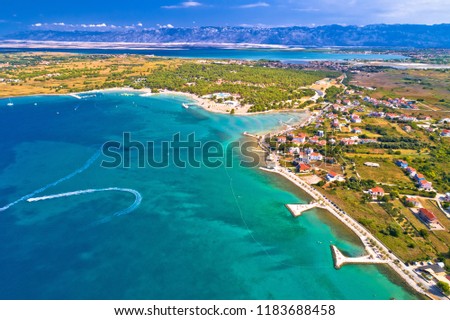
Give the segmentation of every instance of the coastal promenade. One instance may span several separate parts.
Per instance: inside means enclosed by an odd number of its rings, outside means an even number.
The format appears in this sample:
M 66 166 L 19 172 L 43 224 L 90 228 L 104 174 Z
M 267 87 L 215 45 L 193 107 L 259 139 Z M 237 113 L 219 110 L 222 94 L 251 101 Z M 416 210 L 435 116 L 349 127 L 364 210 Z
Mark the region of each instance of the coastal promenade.
M 260 167 L 261 170 L 278 174 L 289 180 L 308 194 L 317 202 L 321 203 L 325 209 L 343 223 L 359 237 L 366 251 L 370 256 L 384 261 L 388 265 L 410 286 L 419 293 L 427 296 L 432 299 L 437 299 L 426 292 L 436 292 L 435 288 L 415 273 L 408 270 L 407 266 L 384 245 L 367 230 L 345 212 L 314 188 L 303 181 L 297 175 L 278 165 L 273 169 Z

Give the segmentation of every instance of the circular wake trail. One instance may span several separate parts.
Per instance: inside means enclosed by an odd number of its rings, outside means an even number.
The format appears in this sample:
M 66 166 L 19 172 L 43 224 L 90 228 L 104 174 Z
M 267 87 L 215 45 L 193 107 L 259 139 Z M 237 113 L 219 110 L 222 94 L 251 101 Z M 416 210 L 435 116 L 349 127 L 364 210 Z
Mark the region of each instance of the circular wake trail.
M 135 210 L 140 204 L 142 200 L 141 194 L 137 191 L 133 189 L 112 187 L 110 188 L 92 189 L 88 189 L 69 192 L 63 193 L 44 196 L 31 198 L 27 198 L 27 202 L 32 202 L 43 201 L 52 199 L 68 197 L 86 194 L 101 192 L 116 191 L 121 192 L 125 192 L 133 194 L 135 196 L 135 200 L 133 204 L 127 208 L 118 212 L 114 213 L 114 216 L 118 216 L 127 214 Z

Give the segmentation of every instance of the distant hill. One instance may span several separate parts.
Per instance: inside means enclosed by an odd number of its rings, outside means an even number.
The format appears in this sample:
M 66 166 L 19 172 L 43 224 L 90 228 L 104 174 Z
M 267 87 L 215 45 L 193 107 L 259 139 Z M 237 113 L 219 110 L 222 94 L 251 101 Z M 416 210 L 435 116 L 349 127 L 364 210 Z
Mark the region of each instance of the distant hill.
M 288 45 L 293 45 L 309 47 L 340 46 L 368 46 L 422 48 L 450 48 L 450 24 L 430 25 L 382 25 L 354 26 L 345 26 L 333 25 L 313 27 L 284 27 L 272 28 L 250 27 L 212 27 L 178 28 L 103 30 L 88 31 L 82 30 L 45 30 L 37 28 L 4 36 L 2 39 L 31 40 L 105 42 L 131 42 L 154 43 L 188 42 L 197 43 L 242 43 Z

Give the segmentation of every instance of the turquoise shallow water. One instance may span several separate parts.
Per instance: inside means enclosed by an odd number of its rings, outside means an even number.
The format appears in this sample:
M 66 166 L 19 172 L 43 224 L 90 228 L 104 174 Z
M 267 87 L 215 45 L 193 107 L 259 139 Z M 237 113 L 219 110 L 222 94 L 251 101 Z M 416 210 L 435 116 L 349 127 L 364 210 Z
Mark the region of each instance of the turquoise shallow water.
M 125 215 L 112 216 L 133 204 L 135 197 L 129 193 L 110 191 L 32 202 L 21 202 L 0 213 L 0 298 L 5 299 L 325 299 L 414 299 L 413 295 L 393 282 L 384 271 L 373 266 L 347 266 L 338 271 L 333 268 L 330 247 L 331 242 L 352 255 L 363 252 L 355 238 L 324 211 L 311 211 L 294 220 L 285 207 L 285 203 L 308 202 L 307 198 L 285 181 L 256 169 L 242 168 L 177 168 L 172 165 L 165 169 L 139 168 L 134 160 L 130 169 L 107 169 L 99 167 L 102 156 L 85 170 L 36 195 L 41 196 L 87 189 L 110 188 L 127 188 L 137 190 L 143 197 L 138 209 Z M 133 139 L 161 141 L 178 132 L 185 136 L 193 131 L 201 141 L 214 139 L 224 144 L 241 138 L 242 131 L 259 131 L 280 125 L 280 121 L 292 121 L 298 114 L 277 114 L 239 117 L 209 113 L 199 108 L 181 109 L 182 98 L 165 96 L 141 97 L 136 93 L 126 97 L 119 93 L 108 93 L 81 100 L 66 96 L 14 98 L 14 107 L 6 107 L 7 100 L 0 100 L 0 208 L 33 191 L 69 175 L 83 166 L 106 140 L 121 138 L 122 132 L 131 132 Z M 238 162 L 241 156 L 235 155 L 234 162 Z
M 208 48 L 154 49 L 137 50 L 129 49 L 50 49 L 46 48 L 36 49 L 12 49 L 0 49 L 0 52 L 46 51 L 63 52 L 69 52 L 91 54 L 140 54 L 153 55 L 161 57 L 175 57 L 186 58 L 227 59 L 258 60 L 262 59 L 275 60 L 292 63 L 303 63 L 309 61 L 318 61 L 322 60 L 331 61 L 360 60 L 399 60 L 408 59 L 408 57 L 396 54 L 358 53 L 351 53 L 329 50 L 297 50 L 275 49 L 232 49 Z

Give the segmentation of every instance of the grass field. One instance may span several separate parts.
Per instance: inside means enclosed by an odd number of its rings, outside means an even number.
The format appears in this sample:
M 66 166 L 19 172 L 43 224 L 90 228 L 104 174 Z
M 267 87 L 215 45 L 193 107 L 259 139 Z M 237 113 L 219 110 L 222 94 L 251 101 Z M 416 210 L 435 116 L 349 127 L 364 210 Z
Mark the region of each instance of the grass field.
M 419 245 L 410 248 L 407 244 L 416 243 L 416 241 L 406 234 L 400 233 L 398 237 L 394 237 L 381 232 L 386 229 L 391 225 L 398 225 L 396 221 L 382 208 L 376 203 L 361 203 L 362 195 L 351 190 L 337 189 L 333 190 L 325 189 L 321 189 L 325 194 L 359 222 L 364 225 L 367 229 L 379 239 L 390 249 L 403 260 L 410 261 L 427 259 L 429 251 L 421 249 Z
M 389 97 L 394 98 L 404 97 L 409 99 L 420 100 L 424 101 L 418 105 L 424 111 L 434 111 L 439 110 L 450 111 L 450 70 L 415 70 L 411 69 L 407 70 L 386 69 L 385 71 L 374 73 L 361 73 L 352 77 L 355 84 L 367 87 L 376 87 L 377 91 L 371 92 L 371 96 L 375 98 Z
M 127 78 L 144 76 L 161 67 L 177 67 L 182 61 L 178 59 L 164 60 L 135 55 L 118 56 L 104 55 L 84 55 L 53 53 L 49 54 L 43 53 L 24 53 L 22 54 L 8 54 L 0 55 L 0 61 L 11 65 L 0 68 L 0 78 L 20 80 L 16 83 L 0 82 L 0 97 L 19 96 L 23 95 L 65 93 L 94 90 L 95 89 L 115 87 L 123 87 Z
M 177 59 L 158 58 L 141 55 L 93 55 L 26 53 L 17 54 L 0 54 L 0 97 L 5 97 L 36 94 L 65 93 L 124 87 L 139 89 L 148 88 L 154 91 L 165 89 L 195 94 L 199 96 L 220 92 L 226 92 L 234 95 L 226 99 L 236 99 L 243 105 L 247 105 L 250 112 L 277 109 L 304 108 L 308 105 L 306 101 L 315 94 L 314 90 L 307 88 L 320 79 L 337 77 L 341 74 L 335 71 L 313 70 L 300 70 L 277 68 L 267 68 L 256 63 L 216 63 L 211 60 Z
M 361 178 L 366 180 L 370 179 L 381 183 L 400 185 L 407 187 L 414 187 L 414 185 L 410 178 L 397 166 L 396 166 L 391 157 L 380 157 L 376 156 L 368 157 L 359 157 L 359 155 L 352 158 L 355 163 L 357 172 L 360 174 Z M 374 162 L 380 164 L 380 168 L 369 167 L 364 165 L 365 162 Z

